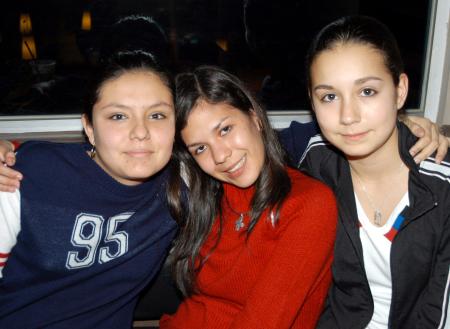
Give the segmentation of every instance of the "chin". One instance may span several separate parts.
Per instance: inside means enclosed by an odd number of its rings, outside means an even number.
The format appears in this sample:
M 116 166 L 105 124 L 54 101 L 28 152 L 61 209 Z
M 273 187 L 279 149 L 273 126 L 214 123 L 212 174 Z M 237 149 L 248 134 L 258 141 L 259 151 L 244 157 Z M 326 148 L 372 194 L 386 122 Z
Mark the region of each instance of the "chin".
M 344 153 L 347 158 L 356 159 L 362 159 L 371 155 L 375 150 L 371 149 L 363 148 L 358 148 L 352 147 L 354 148 L 341 148 L 340 150 Z
M 243 189 L 248 188 L 254 185 L 258 177 L 246 177 L 248 178 L 243 178 L 240 180 L 232 182 L 232 184 L 233 184 L 238 187 Z

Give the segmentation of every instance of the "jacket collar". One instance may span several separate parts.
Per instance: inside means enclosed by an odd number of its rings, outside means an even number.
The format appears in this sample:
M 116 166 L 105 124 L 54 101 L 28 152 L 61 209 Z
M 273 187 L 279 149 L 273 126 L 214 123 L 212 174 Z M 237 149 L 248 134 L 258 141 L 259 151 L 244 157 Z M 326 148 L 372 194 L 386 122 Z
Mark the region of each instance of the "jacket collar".
M 361 261 L 363 258 L 363 251 L 361 241 L 359 237 L 359 223 L 357 215 L 356 203 L 354 195 L 354 192 L 349 164 L 343 154 L 339 152 L 337 164 L 337 172 L 335 193 L 338 201 L 339 211 L 339 219 L 348 234 L 353 245 Z
M 409 153 L 409 149 L 416 143 L 417 139 L 403 123 L 398 122 L 397 124 L 399 133 L 399 144 L 400 156 L 409 169 L 410 170 L 409 175 L 408 187 L 409 195 L 409 207 L 404 211 L 405 219 L 403 226 L 414 220 L 433 208 L 437 201 L 437 199 L 431 188 L 423 178 L 423 177 L 419 172 L 419 165 L 415 163 L 413 158 Z
M 414 161 L 413 157 L 409 154 L 409 150 L 415 143 L 417 139 L 403 123 L 398 122 L 397 125 L 399 132 L 399 144 L 400 156 L 410 171 L 409 176 L 408 187 L 410 206 L 405 209 L 403 213 L 405 220 L 402 227 L 419 217 L 433 208 L 436 203 L 436 198 L 432 190 L 420 174 L 418 170 L 418 166 Z M 335 149 L 338 154 L 335 182 L 336 186 L 335 191 L 336 196 L 339 201 L 340 220 L 348 233 L 358 253 L 362 256 L 362 246 L 359 237 L 359 226 L 357 216 L 357 212 L 349 164 L 342 153 Z

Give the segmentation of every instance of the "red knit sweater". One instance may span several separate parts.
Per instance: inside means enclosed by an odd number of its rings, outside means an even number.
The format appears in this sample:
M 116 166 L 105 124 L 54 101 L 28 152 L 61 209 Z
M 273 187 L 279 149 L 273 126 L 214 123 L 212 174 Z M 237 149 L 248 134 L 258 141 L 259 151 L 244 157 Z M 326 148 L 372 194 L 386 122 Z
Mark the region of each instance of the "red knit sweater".
M 240 212 L 247 212 L 254 190 L 251 188 L 243 190 L 227 184 L 223 185 L 227 202 L 223 202 L 224 226 L 221 240 L 199 273 L 197 279 L 200 292 L 185 300 L 173 316 L 164 315 L 160 322 L 160 329 L 186 328 L 191 329 L 262 329 L 313 328 L 322 310 L 323 304 L 331 279 L 331 264 L 337 218 L 335 199 L 330 189 L 321 183 L 294 170 L 288 169 L 292 184 L 292 189 L 281 210 L 278 224 L 274 228 L 266 211 L 253 230 L 247 242 L 245 232 L 249 218 L 245 216 L 245 227 L 236 232 L 236 221 Z M 217 220 L 212 232 L 202 248 L 201 254 L 206 255 L 213 244 L 218 225 Z

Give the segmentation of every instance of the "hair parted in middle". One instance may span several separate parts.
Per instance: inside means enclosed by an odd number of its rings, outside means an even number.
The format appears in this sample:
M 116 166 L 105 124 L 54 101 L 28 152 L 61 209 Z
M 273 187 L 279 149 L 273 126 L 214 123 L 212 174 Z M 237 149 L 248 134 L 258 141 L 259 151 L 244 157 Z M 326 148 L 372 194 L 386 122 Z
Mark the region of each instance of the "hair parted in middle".
M 355 15 L 343 17 L 332 22 L 320 30 L 313 40 L 307 54 L 306 59 L 307 85 L 310 89 L 311 79 L 311 67 L 315 59 L 324 51 L 333 49 L 338 46 L 348 44 L 358 44 L 367 45 L 380 52 L 383 56 L 386 67 L 390 73 L 394 83 L 397 87 L 400 76 L 404 71 L 404 66 L 400 51 L 395 37 L 385 24 L 372 17 Z
M 180 230 L 171 253 L 171 261 L 174 266 L 175 279 L 183 294 L 188 295 L 195 291 L 195 275 L 207 258 L 198 259 L 201 246 L 210 232 L 215 219 L 219 218 L 220 222 L 216 245 L 220 241 L 222 222 L 221 202 L 223 194 L 222 183 L 214 178 L 203 172 L 189 152 L 182 139 L 181 132 L 186 126 L 190 114 L 201 101 L 210 104 L 226 104 L 239 110 L 249 116 L 254 112 L 260 123 L 260 131 L 264 146 L 265 158 L 262 170 L 255 184 L 255 193 L 251 203 L 250 222 L 247 232 L 247 238 L 265 209 L 270 209 L 274 217 L 274 224 L 279 220 L 279 210 L 291 187 L 290 180 L 285 167 L 286 165 L 284 152 L 275 132 L 271 127 L 266 113 L 240 80 L 231 74 L 219 68 L 211 66 L 200 66 L 191 72 L 178 75 L 176 79 L 176 98 L 175 102 L 176 112 L 176 132 L 172 166 L 174 171 L 169 186 L 169 203 L 173 215 L 179 223 Z M 181 167 L 188 185 L 187 202 L 183 203 L 181 190 L 182 178 L 179 174 Z

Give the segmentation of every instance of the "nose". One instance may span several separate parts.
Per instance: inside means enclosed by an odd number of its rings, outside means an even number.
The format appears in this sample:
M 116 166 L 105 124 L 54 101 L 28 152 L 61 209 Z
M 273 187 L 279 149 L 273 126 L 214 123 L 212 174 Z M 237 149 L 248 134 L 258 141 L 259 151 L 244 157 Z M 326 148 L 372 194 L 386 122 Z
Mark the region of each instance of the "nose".
M 360 112 L 358 106 L 355 101 L 351 100 L 346 100 L 348 101 L 344 101 L 341 103 L 340 116 L 340 120 L 341 124 L 346 125 L 350 125 L 352 124 L 360 121 Z
M 226 162 L 229 157 L 230 157 L 232 152 L 230 148 L 225 144 L 221 142 L 217 142 L 216 144 L 211 147 L 211 151 L 213 160 L 216 165 L 222 164 Z
M 130 132 L 130 137 L 131 139 L 144 140 L 150 138 L 150 131 L 147 122 L 144 121 L 146 120 L 135 120 L 132 124 L 132 126 Z

